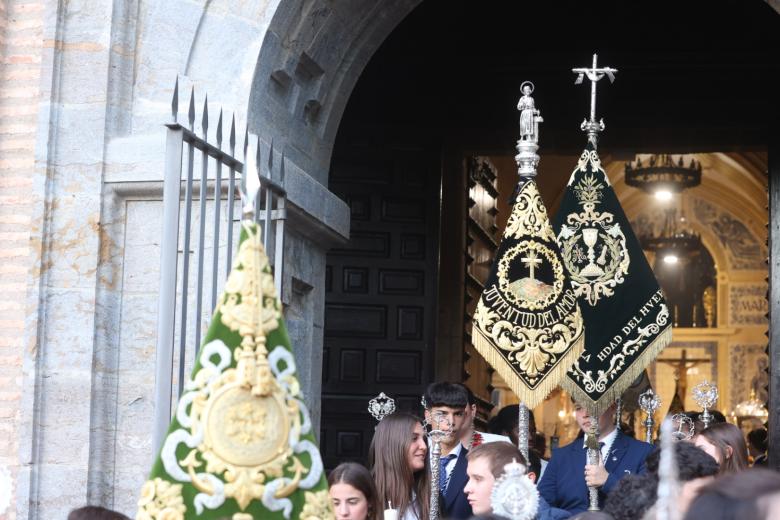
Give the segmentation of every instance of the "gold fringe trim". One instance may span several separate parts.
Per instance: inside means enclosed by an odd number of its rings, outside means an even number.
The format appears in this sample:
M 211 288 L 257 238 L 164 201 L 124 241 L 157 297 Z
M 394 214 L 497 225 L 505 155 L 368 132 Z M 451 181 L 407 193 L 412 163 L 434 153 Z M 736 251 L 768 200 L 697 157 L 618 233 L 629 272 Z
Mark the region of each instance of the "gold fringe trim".
M 633 383 L 654 359 L 659 355 L 662 350 L 672 342 L 672 326 L 670 323 L 656 338 L 651 344 L 647 346 L 629 368 L 623 372 L 605 393 L 597 401 L 593 401 L 589 395 L 567 374 L 560 385 L 565 390 L 570 393 L 576 402 L 584 406 L 592 414 L 599 415 L 621 396 L 626 389 L 630 387 Z
M 542 402 L 565 378 L 567 372 L 582 353 L 584 349 L 584 331 L 580 336 L 570 347 L 564 355 L 560 357 L 557 364 L 543 376 L 541 383 L 534 389 L 529 388 L 507 360 L 500 354 L 498 349 L 476 324 L 474 324 L 472 338 L 474 346 L 483 357 L 497 372 L 519 399 L 523 403 L 531 410 Z

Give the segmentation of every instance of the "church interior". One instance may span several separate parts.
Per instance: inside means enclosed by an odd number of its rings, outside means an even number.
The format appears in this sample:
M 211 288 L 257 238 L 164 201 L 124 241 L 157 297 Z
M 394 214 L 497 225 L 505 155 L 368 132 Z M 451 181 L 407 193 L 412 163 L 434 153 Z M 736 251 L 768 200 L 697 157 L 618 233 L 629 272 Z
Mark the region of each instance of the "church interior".
M 658 418 L 670 411 L 697 410 L 690 394 L 694 385 L 705 380 L 716 383 L 720 394 L 716 408 L 747 431 L 765 421 L 767 393 L 767 174 L 769 154 L 778 153 L 771 77 L 778 77 L 780 34 L 770 28 L 776 14 L 763 2 L 687 2 L 511 2 L 471 3 L 428 0 L 416 8 L 391 34 L 369 62 L 349 99 L 332 155 L 328 187 L 350 205 L 351 241 L 328 255 L 323 371 L 321 448 L 326 467 L 365 456 L 374 422 L 365 410 L 367 401 L 380 392 L 393 396 L 400 408 L 419 411 L 419 396 L 433 380 L 464 381 L 477 396 L 482 419 L 517 399 L 472 347 L 470 319 L 502 233 L 517 177 L 513 148 L 518 136 L 516 106 L 521 82 L 530 79 L 541 116 L 538 184 L 550 216 L 555 214 L 567 181 L 587 140 L 578 125 L 587 114 L 589 87 L 574 84 L 573 67 L 588 66 L 595 51 L 600 63 L 619 69 L 614 83 L 600 82 L 597 111 L 607 125 L 598 145 L 602 163 L 674 313 L 673 342 L 647 370 L 647 379 L 662 401 Z M 557 390 L 535 410 L 537 427 L 547 439 L 567 442 L 576 431 L 568 396 Z M 634 399 L 625 398 L 623 421 L 640 437 L 644 432 Z M 672 184 L 660 191 L 650 177 L 663 168 L 674 173 Z

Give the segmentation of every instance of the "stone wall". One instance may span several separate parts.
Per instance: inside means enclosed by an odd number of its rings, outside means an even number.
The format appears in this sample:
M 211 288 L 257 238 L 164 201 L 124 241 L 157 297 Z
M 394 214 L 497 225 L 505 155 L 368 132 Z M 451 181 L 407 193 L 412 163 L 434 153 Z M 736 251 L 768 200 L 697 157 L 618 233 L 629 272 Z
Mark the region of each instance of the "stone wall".
M 262 109 L 248 106 L 264 36 L 281 2 L 287 14 L 296 12 L 301 2 L 173 0 L 169 2 L 74 0 L 69 2 L 25 3 L 8 0 L 0 3 L 1 71 L 0 92 L 0 298 L 0 480 L 8 474 L 13 485 L 11 504 L 1 518 L 58 518 L 84 503 L 106 505 L 132 515 L 139 487 L 151 464 L 156 306 L 165 130 L 172 86 L 177 74 L 184 89 L 195 87 L 198 98 L 209 91 L 211 110 L 237 114 L 240 124 Z M 252 116 L 252 130 L 262 134 L 265 149 L 274 138 L 277 165 L 285 162 L 288 213 L 284 287 L 286 315 L 299 365 L 299 377 L 314 420 L 319 419 L 325 259 L 326 249 L 348 237 L 349 208 L 325 188 L 327 165 L 318 163 L 323 156 L 299 166 L 290 147 L 307 148 L 306 140 L 282 126 L 269 132 L 266 118 Z
M 18 469 L 26 461 L 18 458 L 21 412 L 20 407 L 23 388 L 22 367 L 27 277 L 31 266 L 28 258 L 32 212 L 30 202 L 33 182 L 34 156 L 42 48 L 44 44 L 42 37 L 44 2 L 5 0 L 0 3 L 0 518 L 9 520 L 17 517 L 14 505 Z

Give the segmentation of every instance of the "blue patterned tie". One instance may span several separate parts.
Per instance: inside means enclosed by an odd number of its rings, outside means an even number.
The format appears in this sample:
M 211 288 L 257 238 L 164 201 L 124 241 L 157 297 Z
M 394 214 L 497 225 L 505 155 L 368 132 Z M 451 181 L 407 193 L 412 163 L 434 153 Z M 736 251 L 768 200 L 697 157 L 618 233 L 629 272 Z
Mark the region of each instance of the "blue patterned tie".
M 456 454 L 450 454 L 440 458 L 439 473 L 439 483 L 440 493 L 443 494 L 447 488 L 449 480 L 447 473 L 446 467 L 450 461 L 456 458 Z

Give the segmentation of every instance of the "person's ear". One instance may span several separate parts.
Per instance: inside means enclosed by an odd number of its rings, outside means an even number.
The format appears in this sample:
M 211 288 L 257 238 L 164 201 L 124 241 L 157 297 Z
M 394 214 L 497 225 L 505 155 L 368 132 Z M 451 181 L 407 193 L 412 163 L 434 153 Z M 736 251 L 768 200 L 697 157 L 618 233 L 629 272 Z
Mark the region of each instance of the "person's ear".
M 733 449 L 731 446 L 727 445 L 726 446 L 726 459 L 730 459 L 732 457 L 733 453 Z
M 532 481 L 532 483 L 536 484 L 537 477 L 535 473 L 530 471 L 527 474 L 528 478 Z

